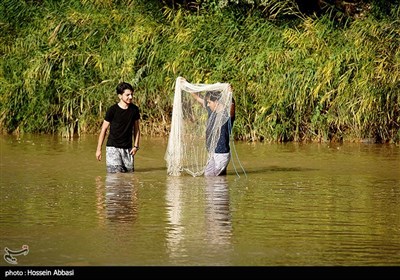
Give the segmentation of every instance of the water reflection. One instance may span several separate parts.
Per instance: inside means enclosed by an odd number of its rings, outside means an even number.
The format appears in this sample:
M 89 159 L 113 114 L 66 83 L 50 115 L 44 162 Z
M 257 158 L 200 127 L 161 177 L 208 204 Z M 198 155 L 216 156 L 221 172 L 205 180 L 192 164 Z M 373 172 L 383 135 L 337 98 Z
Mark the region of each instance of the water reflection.
M 115 173 L 107 174 L 104 181 L 99 176 L 96 180 L 97 186 L 97 209 L 100 220 L 108 220 L 114 222 L 134 222 L 137 218 L 137 187 L 138 183 L 133 174 Z
M 230 208 L 230 202 L 228 184 L 226 176 L 221 176 L 217 177 L 206 177 L 206 200 L 207 202 L 205 210 L 206 216 L 207 228 L 206 228 L 209 239 L 212 244 L 220 244 L 229 243 L 230 241 L 232 229 L 231 221 Z
M 226 176 L 205 178 L 207 177 L 199 177 L 171 176 L 167 178 L 167 190 L 166 194 L 168 225 L 166 237 L 170 258 L 178 264 L 188 258 L 186 257 L 195 258 L 198 253 L 207 254 L 209 264 L 203 257 L 201 265 L 229 265 L 231 252 L 231 243 L 232 229 L 230 207 L 230 201 L 228 183 Z

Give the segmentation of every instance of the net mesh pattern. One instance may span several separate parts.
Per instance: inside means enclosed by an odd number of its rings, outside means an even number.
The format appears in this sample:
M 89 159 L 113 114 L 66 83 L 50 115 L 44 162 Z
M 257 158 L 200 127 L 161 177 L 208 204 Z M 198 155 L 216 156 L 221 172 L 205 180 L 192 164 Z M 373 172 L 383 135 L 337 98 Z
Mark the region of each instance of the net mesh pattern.
M 171 127 L 165 158 L 167 165 L 167 174 L 174 176 L 179 176 L 184 172 L 193 176 L 202 176 L 208 161 L 214 154 L 220 135 L 222 125 L 229 121 L 232 101 L 232 93 L 228 83 L 201 84 L 191 84 L 181 77 L 177 77 L 175 87 L 172 116 Z M 207 98 L 215 101 L 216 106 L 214 110 L 207 109 Z M 194 96 L 202 98 L 204 102 L 200 103 Z

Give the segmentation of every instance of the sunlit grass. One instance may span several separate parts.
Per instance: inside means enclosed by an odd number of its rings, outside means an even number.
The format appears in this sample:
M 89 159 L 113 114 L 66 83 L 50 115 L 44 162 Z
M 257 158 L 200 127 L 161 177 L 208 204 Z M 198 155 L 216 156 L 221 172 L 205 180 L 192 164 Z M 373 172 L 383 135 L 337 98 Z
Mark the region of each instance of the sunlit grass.
M 5 133 L 58 133 L 66 137 L 88 133 L 98 133 L 107 107 L 117 101 L 115 86 L 120 81 L 131 82 L 135 88 L 134 102 L 140 107 L 142 118 L 142 132 L 148 135 L 165 135 L 169 132 L 175 78 L 182 75 L 191 83 L 229 82 L 233 86 L 237 109 L 234 133 L 236 139 L 248 141 L 359 141 L 366 139 L 383 142 L 398 142 L 400 138 L 400 50 L 400 22 L 389 18 L 378 20 L 368 16 L 348 24 L 344 27 L 325 17 L 294 20 L 278 24 L 256 15 L 242 14 L 228 10 L 211 13 L 175 10 L 140 1 L 103 1 L 97 0 L 45 1 L 28 4 L 24 1 L 5 0 L 3 7 L 15 7 L 8 10 L 16 15 L 0 22 L 5 31 L 0 36 L 0 88 L 0 128 Z M 28 15 L 30 19 L 23 24 L 17 21 Z

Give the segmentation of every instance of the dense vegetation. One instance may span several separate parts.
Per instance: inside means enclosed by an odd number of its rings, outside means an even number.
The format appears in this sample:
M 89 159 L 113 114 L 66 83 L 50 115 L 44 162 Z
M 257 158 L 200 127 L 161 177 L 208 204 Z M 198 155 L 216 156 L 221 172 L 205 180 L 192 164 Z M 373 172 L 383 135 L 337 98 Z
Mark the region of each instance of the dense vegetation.
M 250 141 L 351 141 L 400 142 L 400 1 L 336 1 L 218 0 L 192 1 L 118 0 L 2 0 L 0 7 L 0 128 L 3 133 L 59 133 L 66 137 L 88 133 L 98 133 L 107 107 L 116 101 L 115 85 L 123 80 L 134 84 L 136 90 L 134 102 L 140 106 L 142 115 L 141 129 L 145 135 L 168 135 L 171 117 L 174 82 L 177 76 L 182 76 L 192 83 L 228 82 L 232 84 L 237 105 L 237 116 L 234 128 L 235 139 Z

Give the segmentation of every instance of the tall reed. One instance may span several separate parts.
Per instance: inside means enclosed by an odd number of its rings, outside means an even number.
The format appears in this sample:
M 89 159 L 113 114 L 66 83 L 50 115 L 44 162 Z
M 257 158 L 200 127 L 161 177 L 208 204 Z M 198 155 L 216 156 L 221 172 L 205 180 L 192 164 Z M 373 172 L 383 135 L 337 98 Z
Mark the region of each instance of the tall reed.
M 135 88 L 134 102 L 140 106 L 142 117 L 142 131 L 149 135 L 168 135 L 171 118 L 174 83 L 177 76 L 183 76 L 192 83 L 228 82 L 232 84 L 237 105 L 237 116 L 234 128 L 235 139 L 250 141 L 361 141 L 400 142 L 399 88 L 400 46 L 399 22 L 395 16 L 377 19 L 370 15 L 341 26 L 327 15 L 317 18 L 289 19 L 285 22 L 268 20 L 259 14 L 232 9 L 217 9 L 211 13 L 204 10 L 193 12 L 165 7 L 160 1 L 130 1 L 86 0 L 26 2 L 21 0 L 4 0 L 0 26 L 6 31 L 0 34 L 0 129 L 9 133 L 59 133 L 66 137 L 88 133 L 98 133 L 106 108 L 116 101 L 115 86 L 120 81 L 131 82 Z M 392 14 L 399 14 L 399 7 Z

